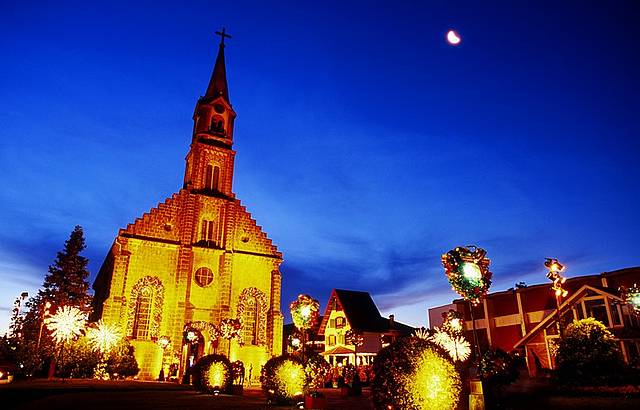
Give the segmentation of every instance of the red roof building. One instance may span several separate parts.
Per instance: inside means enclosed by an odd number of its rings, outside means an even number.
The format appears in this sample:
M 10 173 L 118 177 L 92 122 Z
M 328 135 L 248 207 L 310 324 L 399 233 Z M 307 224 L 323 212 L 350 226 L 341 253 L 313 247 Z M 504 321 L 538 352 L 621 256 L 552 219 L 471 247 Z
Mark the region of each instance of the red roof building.
M 565 326 L 573 321 L 588 317 L 593 317 L 605 324 L 618 340 L 622 354 L 627 363 L 640 363 L 640 322 L 630 305 L 625 304 L 618 290 L 620 286 L 630 287 L 640 282 L 640 266 L 592 275 L 568 278 L 562 287 L 568 291 L 568 296 L 562 299 L 559 310 L 550 283 L 528 286 L 524 285 L 505 291 L 492 293 L 486 296 L 479 305 L 472 309 L 481 349 L 500 348 L 506 351 L 520 350 L 525 355 L 530 375 L 535 376 L 545 369 L 553 369 L 555 365 L 552 352 L 553 341 L 559 338 L 558 327 L 558 311 L 560 312 L 561 326 Z M 473 343 L 472 324 L 469 303 L 459 298 L 451 304 L 429 309 L 430 327 L 438 327 L 442 325 L 442 313 L 452 309 L 462 313 L 465 320 L 466 338 Z

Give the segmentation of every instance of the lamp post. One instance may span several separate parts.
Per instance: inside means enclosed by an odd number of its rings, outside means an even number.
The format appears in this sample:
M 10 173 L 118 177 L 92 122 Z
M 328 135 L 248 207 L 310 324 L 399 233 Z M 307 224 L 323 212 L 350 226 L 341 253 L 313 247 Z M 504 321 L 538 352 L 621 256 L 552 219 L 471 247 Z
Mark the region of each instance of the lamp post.
M 311 328 L 316 324 L 319 313 L 319 302 L 308 295 L 300 294 L 297 299 L 290 304 L 290 311 L 294 325 L 298 328 L 301 333 L 302 339 L 302 346 L 301 357 L 304 362 L 304 352 L 306 344 L 306 330 Z
M 45 318 L 49 313 L 49 309 L 51 306 L 51 302 L 47 301 L 44 306 L 44 307 L 40 322 L 39 333 L 37 342 L 37 346 L 36 350 L 39 350 L 45 320 Z
M 442 255 L 441 260 L 448 280 L 454 290 L 468 301 L 476 350 L 477 372 L 479 377 L 472 375 L 470 382 L 469 410 L 484 410 L 484 398 L 482 388 L 481 351 L 477 334 L 473 309 L 487 293 L 491 284 L 492 273 L 489 269 L 490 261 L 486 256 L 486 250 L 473 245 L 463 247 L 458 247 Z
M 567 279 L 561 275 L 560 272 L 564 271 L 565 267 L 556 258 L 545 258 L 544 266 L 549 270 L 546 275 L 552 282 L 552 289 L 554 293 L 556 301 L 556 310 L 558 331 L 561 338 L 563 337 L 563 330 L 561 322 L 561 314 L 560 307 L 562 298 L 568 296 L 568 291 L 562 288 Z

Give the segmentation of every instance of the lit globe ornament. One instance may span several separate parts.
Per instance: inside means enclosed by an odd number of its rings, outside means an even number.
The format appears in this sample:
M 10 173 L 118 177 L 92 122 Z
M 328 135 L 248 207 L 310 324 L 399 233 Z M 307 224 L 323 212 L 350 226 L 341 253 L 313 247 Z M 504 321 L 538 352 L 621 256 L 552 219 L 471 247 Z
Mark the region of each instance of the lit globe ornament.
M 459 34 L 454 30 L 449 30 L 446 35 L 446 39 L 449 44 L 453 46 L 458 46 L 461 42 L 461 38 Z
M 458 247 L 442 255 L 442 263 L 449 281 L 453 289 L 465 299 L 475 305 L 479 303 L 480 299 L 486 295 L 491 284 L 491 280 L 492 274 L 489 270 L 490 261 L 486 256 L 486 250 L 473 246 L 468 246 L 466 247 Z
M 311 329 L 317 322 L 319 315 L 319 302 L 310 296 L 310 295 L 300 294 L 297 299 L 290 304 L 290 311 L 295 326 L 301 330 Z
M 463 275 L 469 282 L 474 283 L 479 283 L 482 278 L 482 273 L 480 269 L 477 264 L 471 262 L 467 262 L 462 264 Z

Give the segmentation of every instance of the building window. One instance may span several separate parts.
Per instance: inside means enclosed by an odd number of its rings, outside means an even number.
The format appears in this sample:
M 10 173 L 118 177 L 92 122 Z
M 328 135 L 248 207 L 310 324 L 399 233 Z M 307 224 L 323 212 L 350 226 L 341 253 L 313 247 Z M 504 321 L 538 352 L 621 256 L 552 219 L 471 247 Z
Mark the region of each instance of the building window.
M 206 244 L 214 244 L 217 242 L 215 232 L 215 221 L 209 220 L 202 220 L 200 240 L 208 243 Z
M 615 304 L 610 304 L 611 316 L 612 316 L 613 326 L 617 326 L 622 325 L 622 321 L 619 308 L 620 309 L 619 305 Z
M 335 335 L 330 335 L 328 338 L 328 345 L 330 346 L 334 346 L 336 343 L 336 339 Z
M 211 122 L 210 131 L 213 133 L 225 134 L 224 121 L 222 117 L 218 116 L 214 116 Z
M 211 187 L 214 191 L 218 192 L 219 190 L 220 172 L 220 168 L 216 165 L 213 169 L 213 179 Z
M 335 327 L 338 329 L 340 329 L 344 327 L 345 323 L 346 322 L 344 317 L 338 317 L 336 318 Z
M 133 339 L 140 339 L 144 340 L 149 338 L 150 317 L 153 292 L 150 287 L 143 287 L 140 291 L 137 298 L 136 305 L 133 328 Z
M 611 326 L 608 319 L 605 302 L 603 298 L 597 298 L 599 299 L 584 300 L 585 310 L 586 308 L 587 317 L 592 317 L 601 322 L 607 327 Z
M 219 192 L 220 190 L 220 167 L 218 166 L 208 165 L 204 172 L 204 188 L 209 190 Z
M 243 340 L 246 345 L 257 345 L 257 320 L 258 306 L 257 301 L 255 297 L 246 297 L 244 304 L 244 309 L 242 313 L 242 326 Z
M 213 170 L 213 166 L 212 165 L 208 165 L 206 166 L 205 175 L 204 188 L 207 189 L 211 189 L 212 187 Z
M 204 267 L 197 269 L 194 276 L 195 282 L 201 287 L 205 287 L 210 285 L 213 281 L 213 275 L 212 271 L 208 268 Z

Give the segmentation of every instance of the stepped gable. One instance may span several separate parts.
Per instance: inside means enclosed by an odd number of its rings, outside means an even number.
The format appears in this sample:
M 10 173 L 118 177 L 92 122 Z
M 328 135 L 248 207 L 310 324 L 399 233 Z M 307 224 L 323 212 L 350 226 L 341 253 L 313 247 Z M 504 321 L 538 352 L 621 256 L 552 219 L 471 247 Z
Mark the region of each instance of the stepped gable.
M 126 228 L 119 231 L 119 236 L 139 237 L 179 243 L 180 238 L 181 215 L 189 195 L 188 191 L 181 190 L 176 193 L 147 212 L 141 217 L 136 219 L 134 223 L 128 224 Z
M 273 256 L 281 259 L 282 255 L 272 241 L 252 217 L 251 213 L 241 204 L 240 200 L 236 199 L 234 202 L 236 210 L 235 215 L 235 231 L 233 248 L 234 250 Z

